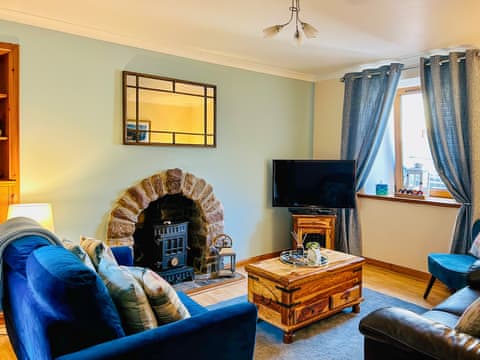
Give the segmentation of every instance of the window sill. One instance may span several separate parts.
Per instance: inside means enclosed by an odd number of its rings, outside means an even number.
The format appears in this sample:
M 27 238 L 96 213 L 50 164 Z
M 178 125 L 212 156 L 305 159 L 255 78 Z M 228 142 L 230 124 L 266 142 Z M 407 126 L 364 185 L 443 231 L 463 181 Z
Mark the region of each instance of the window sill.
M 357 196 L 361 198 L 367 198 L 385 201 L 401 202 L 417 204 L 421 205 L 425 205 L 445 207 L 460 208 L 461 204 L 457 203 L 454 199 L 446 199 L 442 198 L 428 197 L 425 199 L 416 199 L 395 197 L 394 195 L 377 195 L 361 193 L 357 193 Z

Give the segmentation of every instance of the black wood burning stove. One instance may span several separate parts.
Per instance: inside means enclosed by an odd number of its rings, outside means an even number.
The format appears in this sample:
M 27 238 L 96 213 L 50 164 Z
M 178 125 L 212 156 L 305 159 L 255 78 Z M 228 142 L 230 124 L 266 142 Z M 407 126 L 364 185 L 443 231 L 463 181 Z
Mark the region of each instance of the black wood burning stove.
M 188 237 L 188 222 L 176 223 L 171 223 L 167 221 L 163 224 L 156 224 L 152 225 L 154 242 L 153 247 L 153 255 L 156 260 L 153 264 L 153 268 L 157 272 L 166 280 L 171 283 L 175 283 L 187 280 L 194 280 L 194 272 L 193 268 L 187 265 Z

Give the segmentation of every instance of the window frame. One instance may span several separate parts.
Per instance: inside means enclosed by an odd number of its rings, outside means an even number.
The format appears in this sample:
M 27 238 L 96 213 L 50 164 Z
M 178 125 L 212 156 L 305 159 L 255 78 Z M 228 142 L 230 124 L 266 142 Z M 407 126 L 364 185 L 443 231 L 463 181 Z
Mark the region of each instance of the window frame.
M 394 176 L 395 182 L 395 189 L 397 193 L 403 186 L 403 145 L 402 141 L 401 98 L 404 95 L 416 93 L 421 93 L 421 87 L 417 85 L 418 86 L 410 86 L 398 88 L 395 96 L 393 114 L 394 127 L 395 157 L 395 172 Z M 440 189 L 430 189 L 429 190 L 430 197 L 452 199 L 453 197 L 448 190 Z

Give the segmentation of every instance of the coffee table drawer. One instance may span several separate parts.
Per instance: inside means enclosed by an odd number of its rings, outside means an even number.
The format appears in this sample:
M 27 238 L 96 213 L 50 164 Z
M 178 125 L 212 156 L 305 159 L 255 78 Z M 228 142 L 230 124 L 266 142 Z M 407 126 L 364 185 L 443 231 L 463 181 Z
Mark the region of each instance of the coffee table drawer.
M 333 309 L 340 307 L 346 304 L 356 300 L 360 298 L 360 285 L 359 287 L 358 285 L 343 291 L 334 294 L 330 296 L 330 308 Z
M 329 311 L 329 299 L 330 298 L 326 297 L 315 303 L 303 306 L 299 306 L 299 307 L 295 309 L 295 323 L 299 323 L 309 319 L 313 318 L 322 313 Z

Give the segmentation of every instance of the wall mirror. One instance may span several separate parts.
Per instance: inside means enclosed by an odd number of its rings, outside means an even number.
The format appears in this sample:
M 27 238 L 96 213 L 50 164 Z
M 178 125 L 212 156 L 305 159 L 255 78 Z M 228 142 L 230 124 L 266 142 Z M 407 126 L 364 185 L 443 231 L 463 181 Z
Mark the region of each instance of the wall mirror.
M 174 145 L 212 147 L 216 147 L 216 86 L 132 72 L 123 71 L 123 143 L 129 145 Z

